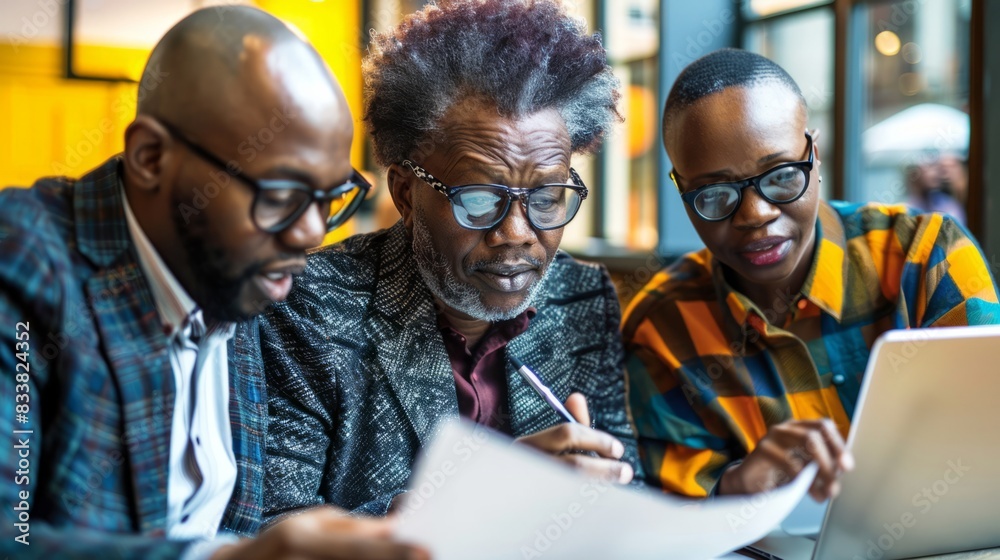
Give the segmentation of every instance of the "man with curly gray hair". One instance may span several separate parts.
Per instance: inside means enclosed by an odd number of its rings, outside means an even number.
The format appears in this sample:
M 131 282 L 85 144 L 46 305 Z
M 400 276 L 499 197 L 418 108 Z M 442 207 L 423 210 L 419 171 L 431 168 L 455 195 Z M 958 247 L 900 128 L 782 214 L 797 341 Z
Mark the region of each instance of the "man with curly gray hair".
M 636 471 L 635 439 L 625 404 L 618 301 L 607 273 L 601 266 L 577 262 L 558 249 L 563 231 L 589 193 L 570 163 L 572 154 L 593 151 L 617 120 L 619 91 L 600 41 L 555 0 L 443 0 L 409 17 L 387 35 L 377 36 L 364 66 L 367 91 L 365 115 L 378 161 L 386 168 L 390 193 L 402 219 L 389 229 L 358 236 L 311 254 L 306 272 L 286 302 L 262 320 L 262 348 L 270 369 L 266 515 L 274 519 L 292 510 L 328 502 L 367 514 L 384 515 L 405 487 L 417 452 L 428 442 L 440 420 L 461 416 L 504 433 L 595 476 L 628 484 Z M 567 424 L 517 373 L 519 361 L 533 368 L 579 422 Z

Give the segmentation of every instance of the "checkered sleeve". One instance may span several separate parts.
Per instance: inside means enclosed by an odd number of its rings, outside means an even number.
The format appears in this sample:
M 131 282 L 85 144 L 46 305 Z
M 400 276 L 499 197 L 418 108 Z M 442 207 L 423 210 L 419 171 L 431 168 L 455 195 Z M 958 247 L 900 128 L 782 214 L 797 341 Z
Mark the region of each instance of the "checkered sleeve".
M 56 472 L 62 467 L 59 453 L 53 453 L 44 446 L 46 435 L 41 419 L 47 394 L 59 389 L 53 385 L 54 368 L 34 359 L 38 346 L 37 333 L 60 332 L 57 318 L 66 304 L 62 280 L 66 275 L 67 259 L 55 257 L 53 248 L 61 245 L 46 217 L 24 192 L 0 193 L 0 206 L 5 210 L 0 216 L 0 396 L 0 432 L 10 435 L 16 430 L 30 431 L 27 465 L 20 474 L 13 450 L 0 465 L 0 558 L 23 559 L 73 559 L 114 558 L 142 560 L 177 559 L 190 543 L 135 535 L 110 534 L 88 529 L 60 527 L 48 522 L 45 511 L 35 508 L 35 497 L 49 481 L 39 475 Z M 18 413 L 17 403 L 26 404 L 28 413 Z M 89 519 L 74 519 L 76 525 L 86 525 Z M 15 394 L 28 395 L 26 399 L 15 399 Z M 54 367 L 67 367 L 60 362 Z
M 902 296 L 910 313 L 910 327 L 935 327 L 1000 324 L 1000 309 L 997 286 L 988 261 L 973 237 L 951 217 L 941 214 L 925 214 L 917 218 L 916 229 L 900 278 Z
M 647 484 L 659 487 L 665 491 L 693 497 L 706 497 L 712 492 L 725 468 L 734 458 L 726 439 L 709 429 L 704 414 L 711 414 L 708 410 L 697 405 L 698 395 L 680 376 L 679 368 L 675 367 L 676 359 L 661 339 L 654 321 L 649 317 L 640 317 L 634 313 L 626 318 L 626 343 L 627 347 L 626 370 L 630 408 L 637 429 L 640 460 Z

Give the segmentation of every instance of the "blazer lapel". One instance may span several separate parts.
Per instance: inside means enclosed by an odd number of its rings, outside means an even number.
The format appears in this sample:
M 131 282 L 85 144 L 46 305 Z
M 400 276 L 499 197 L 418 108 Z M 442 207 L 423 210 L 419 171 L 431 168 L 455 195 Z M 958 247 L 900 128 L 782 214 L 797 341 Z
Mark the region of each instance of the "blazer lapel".
M 527 331 L 512 340 L 507 347 L 508 353 L 517 357 L 534 370 L 560 401 L 564 401 L 577 387 L 572 386 L 573 372 L 593 370 L 597 365 L 595 356 L 583 357 L 581 351 L 594 345 L 593 332 L 582 332 L 570 325 L 581 324 L 571 316 L 572 306 L 561 304 L 551 292 L 552 281 L 547 281 L 540 289 L 536 298 L 538 311 Z M 563 422 L 562 418 L 542 399 L 520 375 L 508 359 L 507 372 L 509 392 L 510 430 L 514 437 L 527 435 Z M 555 259 L 551 266 L 559 267 L 559 260 Z M 584 360 L 594 361 L 587 364 Z
M 138 516 L 138 529 L 145 534 L 159 536 L 165 534 L 167 506 L 167 477 L 175 388 L 167 351 L 167 340 L 158 316 L 149 286 L 137 261 L 123 209 L 124 202 L 119 181 L 119 158 L 113 158 L 78 182 L 74 191 L 74 212 L 79 251 L 95 265 L 96 271 L 86 284 L 87 295 L 92 306 L 102 345 L 121 395 L 124 431 L 123 442 L 128 457 Z
M 569 382 L 571 376 L 566 374 L 570 369 L 573 359 L 563 349 L 553 348 L 542 348 L 544 341 L 533 335 L 549 327 L 551 322 L 544 313 L 540 310 L 527 331 L 514 339 L 508 344 L 507 352 L 517 357 L 535 371 L 544 384 L 548 386 L 560 401 L 564 401 L 572 391 Z M 510 426 L 511 434 L 516 437 L 530 434 L 562 422 L 561 418 L 534 390 L 521 376 L 508 360 L 507 373 L 509 396 Z
M 421 445 L 426 445 L 442 419 L 458 417 L 458 406 L 453 374 L 442 337 L 437 327 L 436 314 L 431 296 L 417 270 L 407 234 L 400 221 L 393 227 L 381 253 L 375 293 L 373 318 L 368 327 L 370 337 L 376 341 L 378 361 L 415 432 Z
M 228 347 L 230 383 L 230 414 L 234 456 L 237 464 L 238 474 L 232 497 L 224 514 L 221 526 L 225 530 L 251 537 L 259 529 L 263 508 L 264 451 L 266 428 L 266 388 L 256 318 L 239 325 Z

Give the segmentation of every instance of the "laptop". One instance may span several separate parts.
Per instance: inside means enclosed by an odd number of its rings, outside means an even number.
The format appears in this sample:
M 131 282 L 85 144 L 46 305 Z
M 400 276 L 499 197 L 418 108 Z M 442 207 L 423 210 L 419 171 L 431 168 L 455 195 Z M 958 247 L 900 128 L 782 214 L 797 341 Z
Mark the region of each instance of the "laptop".
M 812 550 L 812 560 L 893 560 L 1000 547 L 1000 326 L 888 331 L 876 341 L 866 371 L 847 443 L 856 461 L 856 468 L 843 476 L 840 494 L 828 504 L 802 503 L 781 526 L 788 540 L 804 541 L 803 536 L 817 540 Z M 804 560 L 807 555 L 788 556 L 789 543 L 773 536 L 754 546 L 784 560 Z

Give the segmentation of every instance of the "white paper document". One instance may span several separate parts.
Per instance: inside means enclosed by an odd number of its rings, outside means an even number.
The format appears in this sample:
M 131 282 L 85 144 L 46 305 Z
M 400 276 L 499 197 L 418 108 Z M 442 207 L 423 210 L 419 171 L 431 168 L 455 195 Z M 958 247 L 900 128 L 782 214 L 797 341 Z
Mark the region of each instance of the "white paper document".
M 768 493 L 741 497 L 724 497 L 695 502 L 668 497 L 656 491 L 631 489 L 591 479 L 525 446 L 516 445 L 483 427 L 463 421 L 445 425 L 420 459 L 401 506 L 398 538 L 428 546 L 436 560 L 503 559 L 636 559 L 707 560 L 761 539 L 788 515 L 808 490 L 817 470 L 810 464 L 793 482 Z

